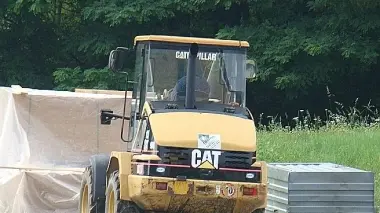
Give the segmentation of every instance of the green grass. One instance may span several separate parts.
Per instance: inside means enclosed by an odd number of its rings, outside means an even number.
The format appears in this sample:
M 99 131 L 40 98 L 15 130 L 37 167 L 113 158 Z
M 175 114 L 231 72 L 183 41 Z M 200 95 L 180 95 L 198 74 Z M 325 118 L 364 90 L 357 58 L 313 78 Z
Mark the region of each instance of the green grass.
M 376 126 L 372 127 L 358 127 L 352 128 L 347 126 L 339 127 L 340 126 L 324 128 L 317 131 L 298 130 L 291 132 L 280 128 L 276 128 L 272 131 L 258 131 L 258 159 L 269 162 L 328 162 L 335 163 L 368 171 L 374 172 L 375 176 L 375 204 L 380 207 L 380 127 Z

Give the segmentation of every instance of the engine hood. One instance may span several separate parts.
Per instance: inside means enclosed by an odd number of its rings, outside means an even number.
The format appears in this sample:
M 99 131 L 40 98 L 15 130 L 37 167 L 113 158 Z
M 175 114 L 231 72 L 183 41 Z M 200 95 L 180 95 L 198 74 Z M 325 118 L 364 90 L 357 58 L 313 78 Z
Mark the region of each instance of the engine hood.
M 251 152 L 256 151 L 256 129 L 253 121 L 251 120 L 229 115 L 198 112 L 170 112 L 166 113 L 154 113 L 149 116 L 150 126 L 156 143 L 161 146 L 178 147 L 183 148 L 216 149 L 232 151 L 240 151 Z

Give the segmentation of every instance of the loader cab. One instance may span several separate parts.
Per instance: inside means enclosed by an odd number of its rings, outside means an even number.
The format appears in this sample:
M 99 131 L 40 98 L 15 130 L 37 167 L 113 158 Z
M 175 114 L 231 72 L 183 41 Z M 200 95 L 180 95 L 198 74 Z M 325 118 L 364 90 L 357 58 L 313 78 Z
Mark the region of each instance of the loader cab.
M 129 135 L 128 140 L 132 140 L 133 136 L 136 132 L 135 123 L 142 111 L 146 101 L 157 102 L 163 102 L 184 103 L 186 98 L 186 78 L 189 59 L 189 48 L 191 44 L 197 44 L 198 51 L 195 63 L 195 102 L 204 104 L 211 103 L 229 104 L 234 103 L 245 108 L 246 86 L 246 79 L 255 77 L 256 69 L 255 62 L 247 60 L 247 50 L 249 46 L 249 42 L 198 38 L 167 36 L 136 36 L 133 50 L 120 48 L 111 52 L 109 64 L 110 69 L 118 72 L 123 71 L 127 72 L 129 76 L 133 76 L 133 87 L 129 131 Z M 135 57 L 135 62 L 133 71 L 124 69 L 133 62 L 126 60 L 132 53 Z

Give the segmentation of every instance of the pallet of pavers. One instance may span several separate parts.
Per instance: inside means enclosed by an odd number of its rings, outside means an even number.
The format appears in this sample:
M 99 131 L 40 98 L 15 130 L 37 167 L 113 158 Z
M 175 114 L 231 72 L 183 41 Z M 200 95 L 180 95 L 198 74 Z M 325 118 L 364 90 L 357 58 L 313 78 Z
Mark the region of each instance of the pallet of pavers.
M 375 213 L 374 194 L 374 173 L 331 163 L 270 163 L 268 166 L 268 180 L 269 184 L 268 191 L 268 204 L 266 209 L 266 213 L 360 213 Z
M 124 93 L 106 94 L 99 92 L 87 91 L 71 92 L 28 89 L 17 86 L 13 87 L 0 87 L 0 213 L 66 213 L 77 212 L 81 177 L 91 155 L 99 153 L 109 153 L 113 151 L 122 151 L 127 149 L 127 144 L 120 141 L 120 131 L 121 121 L 117 120 L 111 125 L 100 125 L 100 109 L 105 108 L 113 109 L 117 113 L 123 113 Z M 130 106 L 130 99 L 127 99 L 127 106 Z

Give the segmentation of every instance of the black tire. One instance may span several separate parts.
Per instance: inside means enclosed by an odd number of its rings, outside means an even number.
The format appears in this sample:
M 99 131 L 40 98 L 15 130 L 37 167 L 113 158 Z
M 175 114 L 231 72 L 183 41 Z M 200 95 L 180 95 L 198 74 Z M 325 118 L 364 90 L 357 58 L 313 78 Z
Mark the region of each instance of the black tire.
M 94 201 L 93 197 L 94 195 L 93 191 L 94 187 L 93 182 L 94 182 L 92 170 L 91 166 L 86 167 L 86 168 L 82 179 L 80 192 L 79 203 L 79 212 L 82 213 L 104 213 L 105 205 L 104 201 L 100 200 L 98 200 Z
M 106 198 L 105 213 L 144 213 L 144 211 L 142 210 L 136 205 L 133 202 L 129 201 L 120 200 L 120 190 L 119 173 L 118 171 L 114 171 L 110 176 L 109 178 L 107 187 L 106 192 Z
M 253 211 L 253 213 L 265 213 L 265 209 L 255 209 L 257 210 Z

